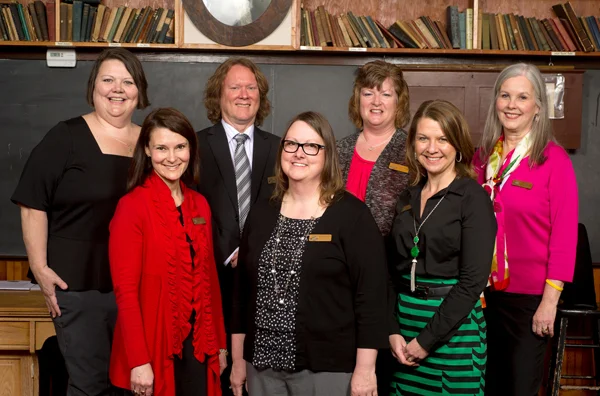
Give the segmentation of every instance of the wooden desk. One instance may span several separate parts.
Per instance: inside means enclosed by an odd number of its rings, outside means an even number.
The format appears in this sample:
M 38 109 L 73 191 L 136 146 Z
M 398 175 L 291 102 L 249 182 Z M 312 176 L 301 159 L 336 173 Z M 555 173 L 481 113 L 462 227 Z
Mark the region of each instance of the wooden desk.
M 55 334 L 55 330 L 43 297 L 40 291 L 0 291 L 0 380 L 1 394 L 9 396 L 37 396 L 39 392 L 38 365 L 36 351 L 41 349 L 46 339 Z

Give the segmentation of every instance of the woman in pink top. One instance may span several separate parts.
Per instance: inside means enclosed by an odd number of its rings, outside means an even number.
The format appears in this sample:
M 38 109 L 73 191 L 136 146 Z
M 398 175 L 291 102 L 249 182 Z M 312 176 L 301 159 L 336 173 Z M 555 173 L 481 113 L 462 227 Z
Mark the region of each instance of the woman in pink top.
M 340 166 L 344 183 L 347 190 L 365 203 L 369 208 L 383 236 L 387 236 L 391 228 L 396 204 L 400 193 L 406 189 L 408 182 L 408 170 L 405 160 L 407 132 L 403 129 L 410 121 L 409 90 L 400 67 L 381 60 L 365 63 L 358 71 L 354 83 L 353 93 L 349 103 L 349 114 L 350 118 L 359 131 L 339 140 L 337 144 Z M 395 360 L 388 349 L 379 352 L 377 364 L 378 393 L 383 394 L 388 392 L 392 365 Z
M 487 308 L 484 312 L 488 327 L 488 363 L 486 381 L 486 395 L 537 395 L 542 381 L 544 356 L 548 338 L 553 336 L 557 305 L 564 282 L 572 282 L 577 241 L 578 205 L 576 179 L 569 155 L 554 141 L 543 77 L 534 65 L 520 63 L 505 68 L 497 78 L 494 88 L 495 101 L 490 105 L 481 147 L 474 159 L 479 181 L 490 195 L 494 205 L 498 228 L 488 290 L 485 295 Z

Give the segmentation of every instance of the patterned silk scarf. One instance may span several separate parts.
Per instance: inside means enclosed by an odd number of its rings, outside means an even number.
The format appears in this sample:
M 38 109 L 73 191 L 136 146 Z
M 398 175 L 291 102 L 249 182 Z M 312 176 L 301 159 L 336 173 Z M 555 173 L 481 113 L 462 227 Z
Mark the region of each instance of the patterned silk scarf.
M 529 153 L 532 142 L 528 133 L 507 156 L 502 164 L 504 135 L 502 135 L 497 141 L 487 162 L 486 174 L 485 175 L 486 180 L 483 186 L 490 196 L 492 201 L 497 222 L 497 232 L 492 261 L 491 272 L 488 284 L 492 290 L 503 290 L 507 288 L 509 284 L 509 268 L 505 234 L 504 215 L 504 210 L 500 194 L 499 193 L 512 172 L 517 169 L 520 163 Z

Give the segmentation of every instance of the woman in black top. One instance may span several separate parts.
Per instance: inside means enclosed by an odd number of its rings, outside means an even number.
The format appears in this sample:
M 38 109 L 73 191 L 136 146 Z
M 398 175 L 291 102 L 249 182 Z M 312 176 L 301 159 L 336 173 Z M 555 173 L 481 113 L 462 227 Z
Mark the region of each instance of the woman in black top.
M 31 270 L 43 293 L 56 330 L 59 346 L 64 357 L 69 377 L 68 395 L 84 394 L 105 395 L 110 389 L 108 368 L 116 311 L 108 260 L 108 226 L 120 197 L 125 193 L 128 167 L 141 128 L 130 120 L 135 109 L 143 109 L 149 105 L 146 93 L 147 83 L 141 64 L 137 58 L 127 50 L 116 48 L 102 51 L 93 67 L 88 82 L 87 101 L 93 108 L 92 113 L 58 123 L 33 150 L 22 173 L 20 181 L 11 199 L 20 206 L 23 236 Z
M 276 166 L 276 184 L 273 200 L 254 204 L 244 227 L 238 265 L 235 272 L 232 325 L 232 352 L 233 362 L 231 382 L 235 395 L 242 395 L 242 388 L 247 376 L 249 395 L 349 395 L 371 396 L 376 394 L 375 362 L 378 349 L 387 345 L 385 326 L 386 308 L 386 282 L 385 251 L 379 230 L 367 206 L 352 195 L 344 191 L 336 152 L 334 135 L 328 122 L 319 113 L 307 112 L 294 118 L 281 143 Z
M 397 366 L 391 382 L 391 394 L 466 395 L 483 395 L 486 358 L 485 325 L 480 298 L 488 277 L 496 230 L 496 224 L 492 207 L 486 193 L 475 180 L 471 162 L 474 151 L 466 121 L 458 109 L 448 101 L 437 100 L 424 102 L 413 118 L 408 137 L 407 158 L 411 171 L 411 186 L 400 196 L 391 233 L 395 246 L 395 256 L 390 261 L 390 269 L 396 294 L 389 297 L 396 301 L 391 320 L 390 344 L 393 354 L 401 364 Z

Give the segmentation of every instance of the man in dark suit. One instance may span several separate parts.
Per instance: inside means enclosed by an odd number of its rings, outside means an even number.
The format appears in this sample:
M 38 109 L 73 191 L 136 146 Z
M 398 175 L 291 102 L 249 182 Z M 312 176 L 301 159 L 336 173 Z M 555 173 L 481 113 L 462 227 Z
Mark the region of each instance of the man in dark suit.
M 231 309 L 232 279 L 233 269 L 237 264 L 237 249 L 240 243 L 243 224 L 252 204 L 261 199 L 268 199 L 273 192 L 274 180 L 274 167 L 280 138 L 258 128 L 270 112 L 270 103 L 267 97 L 269 87 L 267 79 L 253 62 L 245 58 L 230 58 L 219 66 L 207 82 L 204 99 L 207 115 L 213 126 L 198 132 L 201 164 L 201 173 L 198 191 L 206 197 L 211 208 L 213 219 L 213 237 L 215 260 L 217 264 L 221 289 L 225 322 L 229 346 L 230 342 L 229 328 Z M 229 368 L 221 375 L 223 395 L 232 395 L 229 386 L 229 374 L 232 362 L 229 358 Z

